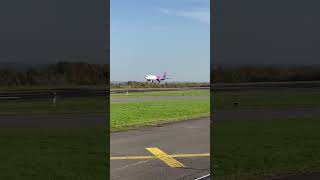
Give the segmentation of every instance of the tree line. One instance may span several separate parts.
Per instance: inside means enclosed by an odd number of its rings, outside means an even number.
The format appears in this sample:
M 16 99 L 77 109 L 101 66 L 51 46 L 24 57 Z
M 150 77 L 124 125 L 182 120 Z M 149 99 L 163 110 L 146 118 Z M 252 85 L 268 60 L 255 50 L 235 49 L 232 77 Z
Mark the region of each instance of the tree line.
M 211 78 L 214 83 L 229 83 L 252 82 L 275 82 L 296 81 L 316 81 L 320 80 L 320 67 L 312 67 L 308 66 L 292 67 L 251 67 L 217 67 L 212 69 Z
M 23 86 L 54 85 L 95 85 L 106 84 L 109 77 L 109 65 L 107 64 L 99 65 L 101 64 L 92 64 L 80 62 L 59 62 L 55 64 L 51 64 L 41 68 L 27 68 L 23 70 L 19 70 L 11 68 L 0 68 L 0 86 L 5 86 L 9 87 L 14 86 Z
M 0 67 L 0 86 L 4 87 L 5 86 L 9 87 L 14 86 L 38 86 L 46 85 L 50 86 L 71 85 L 106 85 L 109 80 L 109 64 L 92 64 L 80 62 L 59 62 L 55 64 L 51 64 L 41 68 L 27 68 L 22 70 Z M 229 83 L 252 82 L 272 82 L 295 81 L 320 81 L 320 67 L 311 67 L 307 66 L 295 67 L 258 67 L 254 66 L 240 67 L 229 67 L 215 66 L 211 72 L 211 80 L 215 83 Z M 193 82 L 167 82 L 155 83 L 145 82 L 129 81 L 120 83 L 112 82 L 110 85 L 111 88 L 170 88 L 193 87 L 204 87 L 209 86 L 209 83 Z

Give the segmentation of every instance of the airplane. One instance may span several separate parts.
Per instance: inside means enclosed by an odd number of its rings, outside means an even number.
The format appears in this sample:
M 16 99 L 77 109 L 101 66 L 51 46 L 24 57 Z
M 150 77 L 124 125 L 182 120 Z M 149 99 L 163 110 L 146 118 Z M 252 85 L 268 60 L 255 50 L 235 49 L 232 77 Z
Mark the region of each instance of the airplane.
M 166 77 L 166 71 L 162 76 L 160 75 L 146 75 L 145 77 L 147 81 L 152 81 L 150 82 L 158 81 L 159 83 L 163 80 L 170 79 Z

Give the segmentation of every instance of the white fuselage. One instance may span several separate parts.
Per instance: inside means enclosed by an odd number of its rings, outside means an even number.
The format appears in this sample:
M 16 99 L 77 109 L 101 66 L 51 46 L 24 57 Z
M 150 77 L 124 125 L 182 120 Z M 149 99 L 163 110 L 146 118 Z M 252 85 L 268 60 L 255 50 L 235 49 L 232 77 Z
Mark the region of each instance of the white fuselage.
M 152 81 L 157 80 L 157 76 L 153 75 L 146 75 L 146 77 L 145 77 L 148 81 Z

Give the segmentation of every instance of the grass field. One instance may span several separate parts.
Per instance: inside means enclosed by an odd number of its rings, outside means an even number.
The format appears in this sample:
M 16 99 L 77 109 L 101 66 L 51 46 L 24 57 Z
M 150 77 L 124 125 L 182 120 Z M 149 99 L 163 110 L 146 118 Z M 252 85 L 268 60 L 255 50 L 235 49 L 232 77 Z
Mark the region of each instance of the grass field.
M 273 91 L 252 91 L 230 92 L 218 92 L 214 93 L 214 108 L 225 109 L 232 108 L 234 102 L 239 102 L 239 108 L 283 108 L 306 107 L 320 107 L 320 91 L 285 91 L 275 90 Z
M 0 166 L 0 179 L 10 179 L 14 180 L 27 179 L 33 180 L 52 179 L 70 180 L 105 179 L 108 177 L 107 170 L 109 162 L 107 145 L 109 139 L 106 127 L 99 127 L 88 125 L 84 126 L 75 123 L 75 126 L 42 127 L 34 128 L 31 126 L 27 128 L 4 128 L 0 127 L 0 157 L 1 161 Z M 84 113 L 107 113 L 107 103 L 105 98 L 74 98 L 58 99 L 55 108 L 52 104 L 52 100 L 22 101 L 4 101 L 0 102 L 0 121 L 6 116 L 25 116 L 37 114 L 41 114 L 49 117 L 53 114 L 66 114 L 76 114 L 75 118 Z
M 314 172 L 320 172 L 320 117 L 312 117 L 307 114 L 305 116 L 297 118 L 268 119 L 264 118 L 259 119 L 238 121 L 234 119 L 223 121 L 215 121 L 212 127 L 211 137 L 212 153 L 212 167 L 214 171 L 214 179 L 261 179 L 273 176 L 282 176 Z M 320 108 L 320 92 L 312 91 L 245 91 L 241 92 L 215 92 L 214 101 L 216 109 L 222 109 L 226 110 L 233 107 L 233 102 L 240 102 L 239 108 L 248 109 L 273 109 L 275 110 L 283 108 Z
M 0 128 L 0 157 L 1 161 L 0 166 L 0 179 L 21 180 L 21 179 L 32 180 L 54 179 L 67 180 L 107 179 L 108 157 L 106 145 L 109 139 L 106 135 L 106 128 L 100 127 L 81 127 L 77 128 Z
M 213 128 L 212 147 L 214 175 L 215 179 L 222 179 L 234 177 L 241 178 L 269 176 L 272 175 L 288 175 L 296 173 L 320 172 L 320 135 L 319 131 L 320 123 L 319 118 L 313 117 L 307 117 L 300 119 L 281 119 L 254 121 L 241 121 L 215 122 Z
M 142 126 L 151 125 L 167 122 L 208 116 L 210 111 L 210 105 L 209 100 L 169 100 L 165 101 L 153 101 L 131 102 L 111 102 L 111 110 L 110 108 L 111 116 L 111 131 L 120 130 Z
M 183 91 L 161 92 L 132 93 L 128 95 L 119 94 L 115 95 L 112 95 L 112 97 L 137 97 L 154 96 L 158 97 L 163 96 L 208 96 L 208 99 L 190 99 L 172 100 L 168 99 L 164 100 L 146 101 L 135 101 L 115 102 L 111 101 L 110 109 L 111 123 L 111 131 L 123 130 L 138 127 L 158 124 L 160 123 L 171 122 L 181 120 L 196 118 L 209 116 L 210 108 L 209 91 L 201 91 Z

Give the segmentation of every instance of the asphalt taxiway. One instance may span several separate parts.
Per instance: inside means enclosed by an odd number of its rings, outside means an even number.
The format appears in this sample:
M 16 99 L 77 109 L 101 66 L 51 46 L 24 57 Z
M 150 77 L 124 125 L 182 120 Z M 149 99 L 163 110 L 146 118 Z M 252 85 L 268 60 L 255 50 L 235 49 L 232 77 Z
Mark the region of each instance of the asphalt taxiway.
M 166 179 L 177 180 L 181 179 L 186 180 L 192 180 L 210 173 L 210 122 L 209 118 L 202 118 L 200 119 L 190 120 L 160 125 L 153 127 L 149 127 L 123 132 L 112 133 L 110 137 L 110 144 L 111 148 L 110 152 L 111 160 L 111 166 L 110 171 L 112 180 L 168 180 Z

